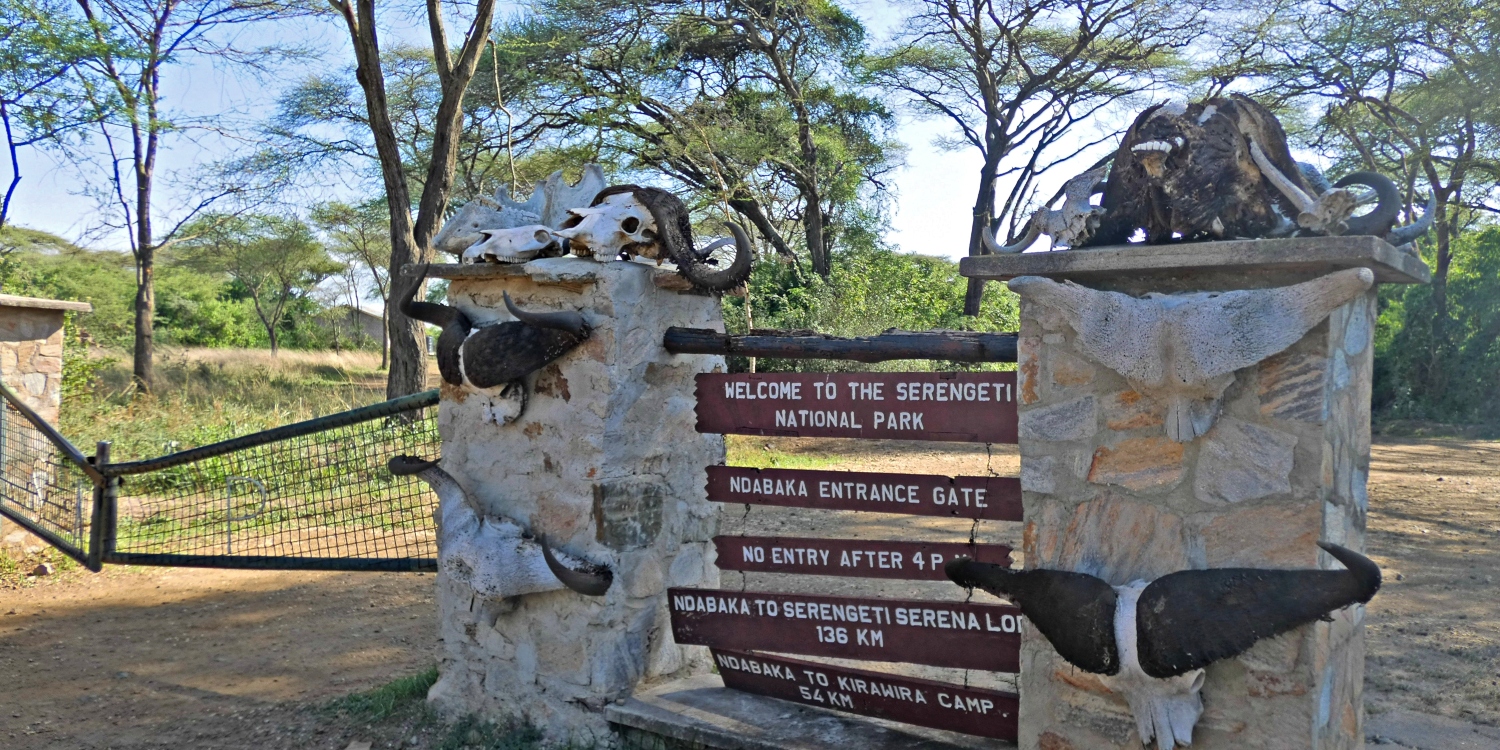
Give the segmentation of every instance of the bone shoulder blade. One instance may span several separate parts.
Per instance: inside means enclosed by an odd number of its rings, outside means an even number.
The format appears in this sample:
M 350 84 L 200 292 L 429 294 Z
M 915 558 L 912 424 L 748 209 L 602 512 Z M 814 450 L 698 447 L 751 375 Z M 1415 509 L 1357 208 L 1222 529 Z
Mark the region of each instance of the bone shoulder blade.
M 1155 739 L 1158 750 L 1170 750 L 1177 744 L 1191 745 L 1192 730 L 1202 711 L 1203 668 L 1215 662 L 1240 655 L 1260 641 L 1323 618 L 1340 609 L 1370 601 L 1382 583 L 1378 566 L 1361 554 L 1333 544 L 1319 543 L 1345 570 L 1279 570 L 1234 568 L 1179 571 L 1151 581 L 1116 586 L 1084 573 L 1043 569 L 1020 571 L 959 557 L 946 565 L 947 577 L 964 588 L 979 588 L 1013 602 L 1066 661 L 1083 670 L 1100 675 L 1110 689 L 1123 694 L 1136 719 L 1142 743 Z
M 423 461 L 407 456 L 396 456 L 389 461 L 388 468 L 396 476 L 416 476 L 426 482 L 440 499 L 437 512 L 439 571 L 463 582 L 484 598 L 500 599 L 567 588 L 586 596 L 603 596 L 611 586 L 614 574 L 607 568 L 550 548 L 541 537 L 533 535 L 513 519 L 481 513 L 454 478 L 438 466 L 436 461 Z

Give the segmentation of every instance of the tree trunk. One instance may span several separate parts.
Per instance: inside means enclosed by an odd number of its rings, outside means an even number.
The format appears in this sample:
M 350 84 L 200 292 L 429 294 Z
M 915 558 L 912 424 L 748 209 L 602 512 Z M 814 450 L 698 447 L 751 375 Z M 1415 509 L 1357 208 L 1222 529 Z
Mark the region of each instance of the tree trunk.
M 382 314 L 381 341 L 381 360 L 380 369 L 384 370 L 388 368 L 389 364 L 389 317 L 385 310 L 389 310 L 389 301 L 387 300 L 386 307 Z
M 143 140 L 139 123 L 133 126 L 133 149 L 136 186 L 136 240 L 137 292 L 135 300 L 133 371 L 134 384 L 139 391 L 151 393 L 154 387 L 154 257 L 156 249 L 153 236 L 151 206 L 154 172 L 154 163 L 157 147 L 155 110 L 153 106 L 148 114 L 147 131 Z
M 727 201 L 729 207 L 749 221 L 778 254 L 789 259 L 794 259 L 795 255 L 773 224 L 765 214 L 760 205 L 755 199 L 747 197 L 732 197 Z
M 980 184 L 972 214 L 971 231 L 968 248 L 968 255 L 972 257 L 987 254 L 982 239 L 982 232 L 988 228 L 993 218 L 995 195 L 995 180 L 999 165 L 999 158 L 992 158 L 1000 149 L 990 148 L 981 167 Z M 964 316 L 975 316 L 979 314 L 984 290 L 984 281 L 977 279 L 969 279 L 964 306 Z

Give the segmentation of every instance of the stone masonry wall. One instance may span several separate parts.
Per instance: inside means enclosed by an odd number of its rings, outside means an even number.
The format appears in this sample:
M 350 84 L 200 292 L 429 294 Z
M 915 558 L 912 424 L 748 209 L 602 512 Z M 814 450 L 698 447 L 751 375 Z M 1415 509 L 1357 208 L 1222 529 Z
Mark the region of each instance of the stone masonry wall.
M 724 462 L 724 438 L 695 432 L 694 375 L 723 368 L 722 357 L 669 355 L 660 345 L 667 326 L 723 329 L 717 299 L 658 288 L 652 278 L 661 271 L 638 263 L 559 258 L 527 263 L 527 276 L 451 282 L 448 299 L 478 323 L 509 319 L 500 296 L 507 290 L 519 306 L 531 311 L 580 310 L 594 330 L 587 342 L 532 377 L 530 402 L 522 418 L 505 426 L 492 421 L 489 399 L 444 385 L 440 417 L 444 468 L 489 512 L 506 515 L 539 532 L 563 550 L 609 566 L 616 572 L 613 586 L 603 598 L 587 598 L 566 590 L 524 596 L 508 601 L 481 601 L 462 584 L 439 576 L 443 675 L 428 697 L 444 712 L 528 717 L 555 740 L 591 741 L 609 736 L 601 711 L 608 702 L 626 698 L 643 679 L 681 676 L 709 669 L 707 654 L 672 642 L 665 595 L 667 586 L 718 585 L 711 538 L 717 530 L 717 509 L 706 500 L 704 466 Z
M 1036 306 L 1023 306 L 1019 358 L 1020 429 L 1025 526 L 1023 547 L 1025 566 L 1090 572 L 1116 586 L 1185 569 L 1240 567 L 1339 569 L 1339 565 L 1314 545 L 1320 539 L 1363 551 L 1370 438 L 1369 413 L 1375 295 L 1373 289 L 1343 306 L 1286 351 L 1236 373 L 1212 430 L 1185 445 L 1166 438 L 1161 406 L 1134 390 L 1117 374 L 1088 360 L 1073 347 L 1074 332 L 1063 324 L 1049 329 Z M 1363 606 L 1336 611 L 1330 623 L 1315 623 L 1258 645 L 1240 657 L 1209 666 L 1203 694 L 1205 711 L 1194 735 L 1193 748 L 1249 750 L 1340 750 L 1363 747 Z M 1127 705 L 1096 678 L 1065 663 L 1040 634 L 1028 626 L 1022 648 L 1020 747 L 1026 750 L 1097 750 L 1142 747 Z M 1208 290 L 1280 285 L 1309 278 L 1255 278 L 1243 275 L 1176 279 L 1166 291 Z M 1136 278 L 1111 290 L 1141 293 L 1143 284 Z
M 7 306 L 0 302 L 0 379 L 43 419 L 53 424 L 59 420 L 63 353 L 63 310 Z M 7 520 L 0 518 L 0 553 L 30 554 L 43 550 L 45 543 Z

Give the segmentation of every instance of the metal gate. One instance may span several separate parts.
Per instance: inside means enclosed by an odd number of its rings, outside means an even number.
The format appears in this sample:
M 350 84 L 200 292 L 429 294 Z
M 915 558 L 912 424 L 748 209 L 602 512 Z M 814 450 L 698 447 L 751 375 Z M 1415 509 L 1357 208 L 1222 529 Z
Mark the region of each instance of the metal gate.
M 436 570 L 435 495 L 417 478 L 392 476 L 385 464 L 397 453 L 435 458 L 441 448 L 436 428 L 437 391 L 430 391 L 143 461 L 110 463 L 108 442 L 98 443 L 95 456 L 87 457 L 0 383 L 0 513 L 96 572 L 106 563 L 234 568 L 402 571 Z

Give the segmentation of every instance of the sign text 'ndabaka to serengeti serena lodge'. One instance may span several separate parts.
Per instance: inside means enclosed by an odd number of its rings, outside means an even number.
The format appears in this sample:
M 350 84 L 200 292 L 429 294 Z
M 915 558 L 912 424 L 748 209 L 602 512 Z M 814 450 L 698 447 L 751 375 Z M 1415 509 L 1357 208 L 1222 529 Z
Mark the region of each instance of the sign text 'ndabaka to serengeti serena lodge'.
M 1017 416 L 1014 372 L 931 372 L 923 373 L 831 373 L 697 374 L 697 431 L 706 433 L 1012 443 L 1017 441 Z
M 668 592 L 675 643 L 686 645 L 701 645 L 730 650 L 761 651 L 1006 672 L 1018 671 L 1021 611 L 1011 606 L 944 601 L 887 599 L 704 589 L 672 588 Z

